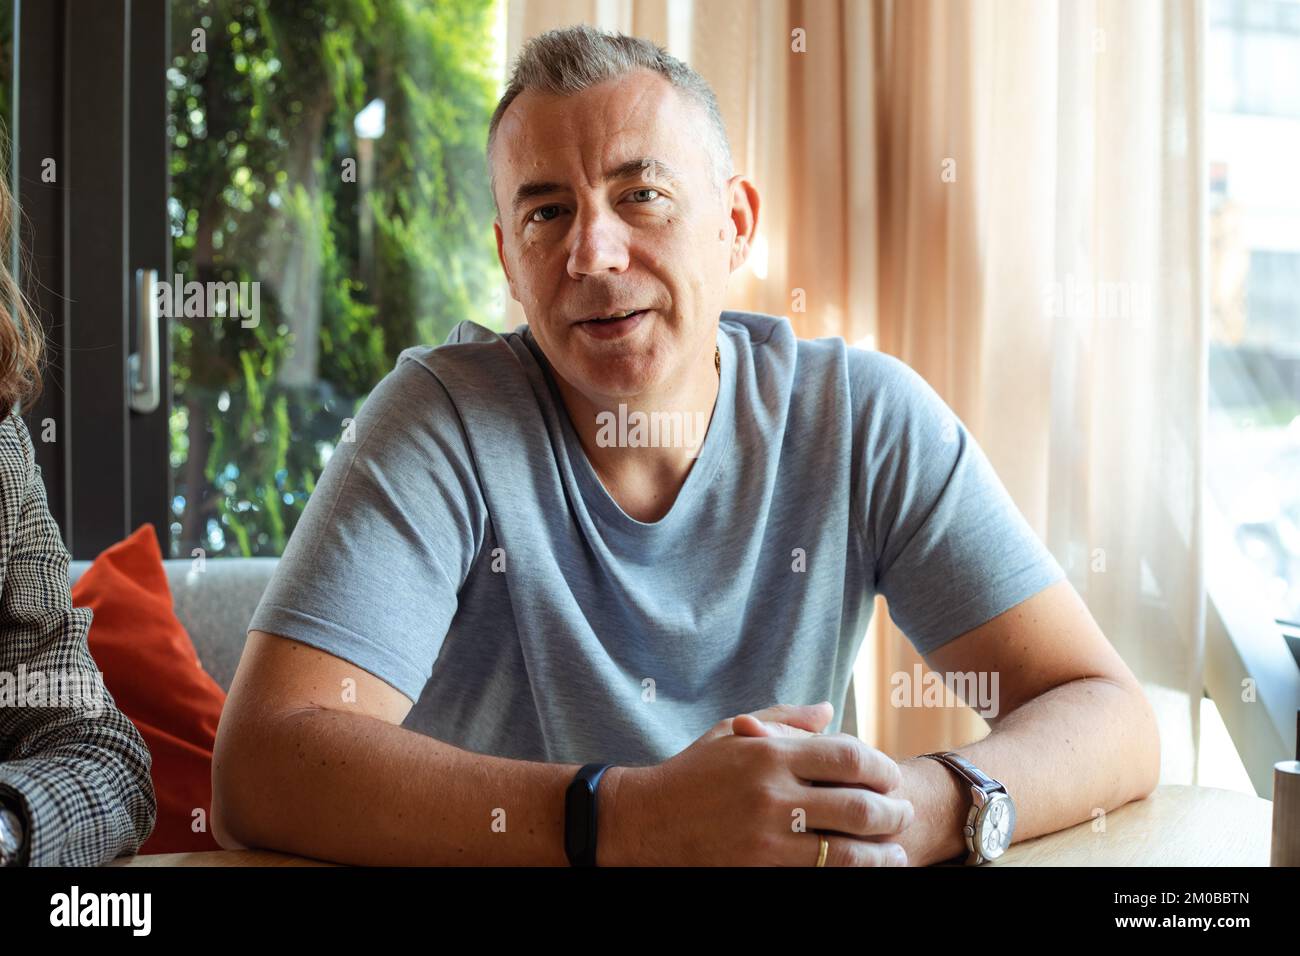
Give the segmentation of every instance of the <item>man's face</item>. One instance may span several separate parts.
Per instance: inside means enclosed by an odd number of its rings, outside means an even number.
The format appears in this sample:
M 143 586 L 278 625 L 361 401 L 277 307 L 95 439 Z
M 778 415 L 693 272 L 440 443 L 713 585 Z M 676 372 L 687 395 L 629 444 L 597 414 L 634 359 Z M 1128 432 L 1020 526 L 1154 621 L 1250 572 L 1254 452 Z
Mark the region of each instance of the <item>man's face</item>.
M 679 96 L 668 81 L 651 71 L 638 71 L 565 98 L 527 90 L 511 103 L 498 128 L 493 157 L 500 219 L 495 228 L 498 252 L 514 298 L 521 303 L 533 334 L 562 379 L 593 401 L 648 393 L 677 383 L 692 362 L 706 361 L 711 369 L 716 325 L 732 264 L 732 246 L 736 233 L 722 189 L 714 185 L 704 112 Z M 614 324 L 587 323 L 582 320 L 630 309 L 643 310 L 637 318 Z

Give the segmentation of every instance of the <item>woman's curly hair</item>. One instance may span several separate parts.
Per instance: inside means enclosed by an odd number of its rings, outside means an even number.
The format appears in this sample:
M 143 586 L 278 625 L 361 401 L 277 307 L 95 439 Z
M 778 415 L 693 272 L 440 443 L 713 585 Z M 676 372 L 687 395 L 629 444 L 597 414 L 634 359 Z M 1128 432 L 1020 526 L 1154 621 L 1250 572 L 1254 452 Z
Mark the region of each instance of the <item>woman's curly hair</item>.
M 14 231 L 17 227 L 18 215 L 5 175 L 0 175 L 0 314 L 0 368 L 0 421 L 17 406 L 19 413 L 27 410 L 40 394 L 42 387 L 43 332 L 11 269 L 9 251 L 14 248 Z M 8 139 L 0 125 L 0 170 L 6 170 L 4 141 Z

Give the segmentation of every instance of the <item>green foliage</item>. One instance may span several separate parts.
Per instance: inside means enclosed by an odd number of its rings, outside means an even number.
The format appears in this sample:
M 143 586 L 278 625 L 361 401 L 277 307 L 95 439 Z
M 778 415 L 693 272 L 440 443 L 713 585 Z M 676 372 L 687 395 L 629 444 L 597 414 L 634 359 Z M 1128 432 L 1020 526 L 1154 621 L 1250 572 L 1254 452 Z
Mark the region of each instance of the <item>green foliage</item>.
M 172 192 L 170 213 L 175 269 L 187 281 L 260 282 L 260 313 L 257 327 L 244 328 L 237 317 L 173 318 L 174 410 L 171 426 L 175 495 L 174 554 L 280 554 L 328 455 L 364 398 L 408 345 L 440 343 L 460 319 L 497 325 L 489 306 L 497 274 L 491 227 L 493 212 L 482 151 L 495 95 L 492 29 L 496 0 L 172 0 L 173 56 L 168 74 Z M 363 145 L 354 131 L 354 117 L 376 97 L 386 106 L 384 135 Z M 206 51 L 194 52 L 195 30 L 202 30 Z M 357 165 L 356 182 L 343 175 L 348 160 Z

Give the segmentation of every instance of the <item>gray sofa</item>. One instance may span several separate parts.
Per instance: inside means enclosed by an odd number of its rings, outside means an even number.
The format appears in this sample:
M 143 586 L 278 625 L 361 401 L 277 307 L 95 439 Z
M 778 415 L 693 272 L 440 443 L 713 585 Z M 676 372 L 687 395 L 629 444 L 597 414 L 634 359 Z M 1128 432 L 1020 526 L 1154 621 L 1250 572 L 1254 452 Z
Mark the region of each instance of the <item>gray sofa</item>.
M 191 559 L 169 559 L 164 562 L 177 616 L 191 637 L 203 668 L 228 692 L 244 646 L 247 625 L 278 562 L 278 558 L 223 558 L 206 560 L 202 572 L 195 571 Z M 89 566 L 91 561 L 73 561 L 69 569 L 70 582 L 75 582 Z
M 164 563 L 177 616 L 193 641 L 200 661 L 205 669 L 228 693 L 245 643 L 247 626 L 278 562 L 278 558 L 220 558 L 206 560 L 203 572 L 195 571 L 191 559 L 166 559 Z M 402 726 L 426 733 L 432 725 L 433 701 L 424 693 L 414 706 Z M 850 681 L 843 726 L 845 732 L 856 733 L 853 685 Z M 69 569 L 70 582 L 75 582 L 90 565 L 90 561 L 73 561 Z
M 248 624 L 278 562 L 278 558 L 222 558 L 205 560 L 202 572 L 196 570 L 192 559 L 165 559 L 163 563 L 172 595 L 175 613 L 191 638 L 203 668 L 228 694 L 245 644 Z M 435 704 L 431 694 L 425 693 L 415 703 L 403 723 L 403 727 L 427 734 L 431 734 Z M 73 561 L 69 568 L 70 583 L 74 583 L 90 565 L 91 561 Z

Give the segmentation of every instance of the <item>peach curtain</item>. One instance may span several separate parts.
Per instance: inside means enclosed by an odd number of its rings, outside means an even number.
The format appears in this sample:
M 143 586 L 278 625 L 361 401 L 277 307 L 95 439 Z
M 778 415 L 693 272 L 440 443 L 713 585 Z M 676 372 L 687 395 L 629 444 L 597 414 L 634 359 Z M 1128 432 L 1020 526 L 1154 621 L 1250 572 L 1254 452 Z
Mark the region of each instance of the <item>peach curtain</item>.
M 860 347 L 879 348 L 907 361 L 937 389 L 980 442 L 1020 509 L 1056 555 L 1106 633 L 1147 688 L 1161 718 L 1164 783 L 1193 782 L 1202 680 L 1204 595 L 1201 561 L 1201 436 L 1204 399 L 1204 231 L 1201 197 L 1202 10 L 1192 0 L 509 0 L 507 48 L 511 58 L 527 36 L 575 21 L 645 36 L 693 65 L 714 87 L 727 123 L 738 171 L 752 175 L 763 197 L 759 239 L 751 263 L 732 279 L 728 306 L 787 315 L 803 337 L 837 335 Z M 863 739 L 896 757 L 968 743 L 988 732 L 982 718 L 966 707 L 901 709 L 889 706 L 890 677 L 920 661 L 879 600 L 855 673 L 854 722 Z M 512 302 L 511 326 L 525 319 Z

